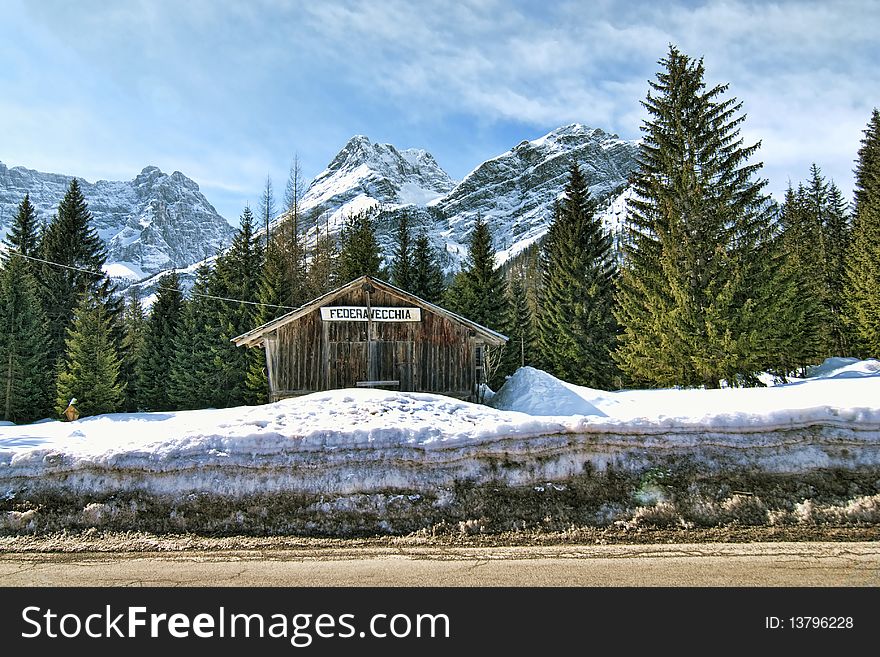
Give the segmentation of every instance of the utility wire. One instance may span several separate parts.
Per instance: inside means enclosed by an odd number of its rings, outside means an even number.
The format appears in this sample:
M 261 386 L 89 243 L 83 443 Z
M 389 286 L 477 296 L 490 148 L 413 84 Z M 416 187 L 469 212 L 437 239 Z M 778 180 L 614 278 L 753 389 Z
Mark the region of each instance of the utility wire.
M 91 270 L 79 267 L 54 262 L 33 256 L 26 255 L 16 251 L 12 252 L 26 259 L 70 270 L 84 273 L 99 277 L 105 276 L 107 272 Z M 273 304 L 223 297 L 190 291 L 190 296 L 196 296 L 209 299 L 260 306 L 292 310 L 297 308 L 289 306 Z M 157 290 L 175 291 L 174 289 L 161 286 L 157 286 Z

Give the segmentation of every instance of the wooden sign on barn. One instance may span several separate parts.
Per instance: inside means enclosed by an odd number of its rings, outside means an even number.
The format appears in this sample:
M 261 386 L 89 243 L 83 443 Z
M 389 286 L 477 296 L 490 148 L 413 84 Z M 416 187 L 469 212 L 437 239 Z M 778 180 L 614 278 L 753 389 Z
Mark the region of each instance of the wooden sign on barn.
M 505 336 L 375 278 L 363 276 L 279 318 L 232 339 L 237 346 L 255 347 L 262 346 L 265 350 L 271 400 L 325 390 L 352 387 L 380 387 L 409 391 L 438 393 L 464 399 L 476 399 L 479 385 L 485 381 L 484 352 L 486 347 L 499 347 L 508 340 Z

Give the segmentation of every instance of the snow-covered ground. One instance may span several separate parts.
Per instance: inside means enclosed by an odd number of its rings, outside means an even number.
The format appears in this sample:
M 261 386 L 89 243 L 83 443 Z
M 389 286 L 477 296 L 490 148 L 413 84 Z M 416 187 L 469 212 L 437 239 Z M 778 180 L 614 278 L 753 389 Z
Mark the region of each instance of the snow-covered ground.
M 591 468 L 645 468 L 666 458 L 682 456 L 714 472 L 728 468 L 753 468 L 773 472 L 802 472 L 831 467 L 880 467 L 880 363 L 847 361 L 819 368 L 810 379 L 762 389 L 600 391 L 571 385 L 533 368 L 521 368 L 492 399 L 493 408 L 435 395 L 360 389 L 330 391 L 256 407 L 160 413 L 115 414 L 62 422 L 0 427 L 0 494 L 8 497 L 47 490 L 96 495 L 130 491 L 173 496 L 196 492 L 232 497 L 289 492 L 346 495 L 387 490 L 432 491 L 461 482 L 501 481 L 512 486 L 562 480 Z

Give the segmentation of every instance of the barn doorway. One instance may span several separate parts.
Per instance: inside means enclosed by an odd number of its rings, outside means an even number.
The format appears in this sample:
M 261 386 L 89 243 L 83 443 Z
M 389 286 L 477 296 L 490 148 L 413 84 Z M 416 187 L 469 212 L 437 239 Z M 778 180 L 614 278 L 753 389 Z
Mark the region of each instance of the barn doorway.
M 385 385 L 378 385 L 374 387 L 389 387 L 405 391 L 414 391 L 413 371 L 414 355 L 414 340 L 392 341 L 373 340 L 369 342 L 361 341 L 333 341 L 328 343 L 328 388 L 335 389 L 363 386 L 372 382 L 389 382 Z

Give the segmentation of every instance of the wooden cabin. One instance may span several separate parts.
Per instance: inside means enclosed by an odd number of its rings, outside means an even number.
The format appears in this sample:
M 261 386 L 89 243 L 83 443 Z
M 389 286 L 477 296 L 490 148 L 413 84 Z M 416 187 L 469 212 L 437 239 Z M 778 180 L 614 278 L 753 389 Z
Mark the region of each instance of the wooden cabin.
M 353 387 L 375 387 L 408 391 L 437 393 L 463 399 L 476 400 L 479 385 L 485 382 L 484 362 L 485 348 L 503 346 L 507 340 L 505 336 L 375 278 L 364 276 L 318 298 L 287 314 L 233 339 L 237 346 L 265 348 L 270 394 L 272 400 L 326 390 Z

